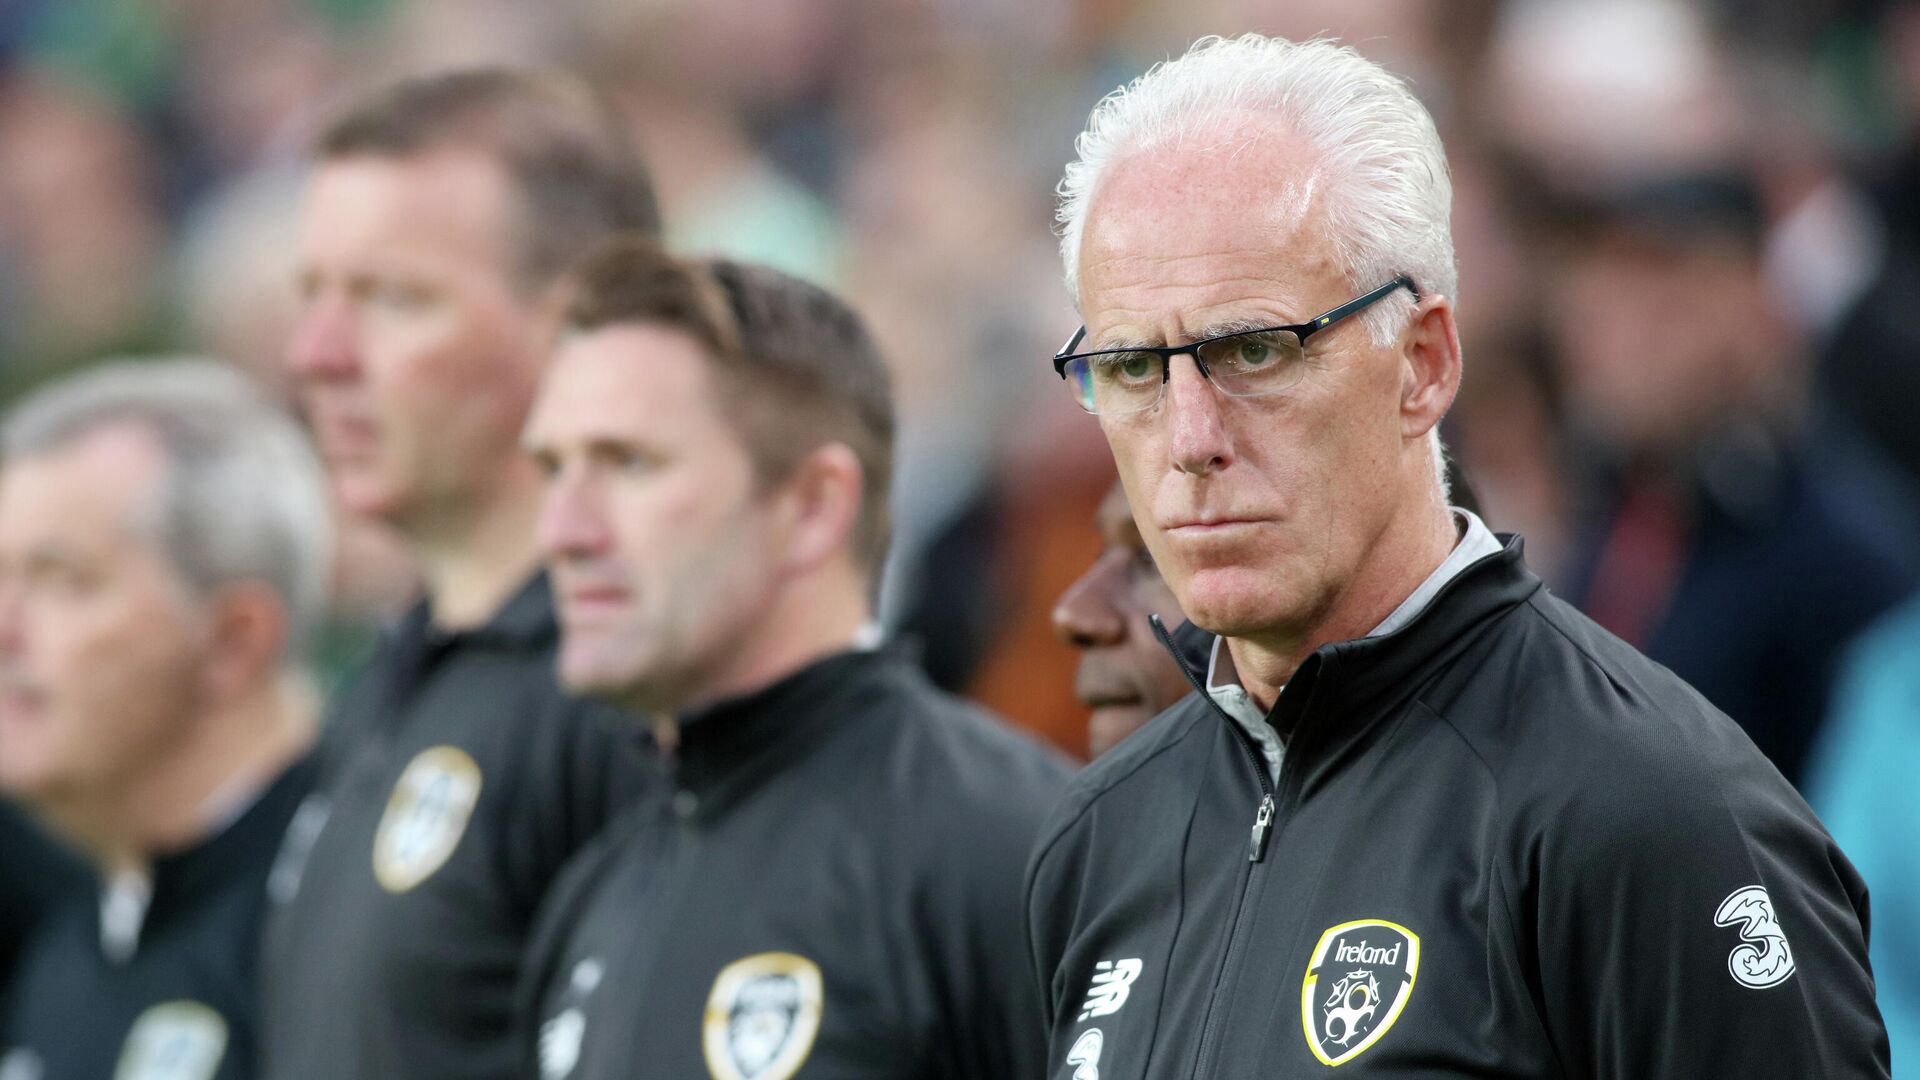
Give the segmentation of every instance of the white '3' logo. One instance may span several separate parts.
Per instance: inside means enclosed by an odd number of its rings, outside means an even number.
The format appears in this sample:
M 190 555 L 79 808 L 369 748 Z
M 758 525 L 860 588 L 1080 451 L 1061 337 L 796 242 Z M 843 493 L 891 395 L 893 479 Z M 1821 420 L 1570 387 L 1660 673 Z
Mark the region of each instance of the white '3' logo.
M 1795 965 L 1785 934 L 1777 920 L 1772 902 L 1764 886 L 1750 885 L 1736 890 L 1722 901 L 1715 914 L 1716 926 L 1740 925 L 1740 935 L 1744 943 L 1733 949 L 1728 958 L 1729 972 L 1739 984 L 1752 988 L 1766 988 L 1780 984 L 1793 974 Z
M 1125 1003 L 1130 993 L 1131 986 L 1141 973 L 1143 965 L 1139 958 L 1132 958 L 1116 961 L 1098 961 L 1079 1020 L 1083 1021 L 1090 1018 L 1110 1015 L 1118 1011 Z
M 1099 1028 L 1093 1028 L 1084 1032 L 1069 1049 L 1066 1064 L 1078 1066 L 1072 1075 L 1072 1080 L 1099 1080 L 1098 1064 L 1103 1047 L 1103 1034 Z

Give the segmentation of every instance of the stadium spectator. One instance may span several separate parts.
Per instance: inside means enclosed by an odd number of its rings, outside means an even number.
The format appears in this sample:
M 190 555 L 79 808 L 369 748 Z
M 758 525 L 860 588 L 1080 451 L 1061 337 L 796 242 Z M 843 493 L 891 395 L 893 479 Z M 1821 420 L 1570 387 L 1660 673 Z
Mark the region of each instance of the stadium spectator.
M 1808 809 L 1735 724 L 1684 684 L 1542 589 L 1513 537 L 1498 541 L 1472 513 L 1448 509 L 1435 432 L 1461 381 L 1446 166 L 1432 119 L 1401 81 L 1346 47 L 1252 36 L 1207 40 L 1108 97 L 1094 111 L 1061 187 L 1062 255 L 1086 325 L 1053 364 L 1109 441 L 1146 544 L 1185 613 L 1216 634 L 1207 688 L 1081 773 L 1052 819 L 1029 876 L 1030 935 L 1052 1030 L 1052 1075 L 1301 1075 L 1362 1058 L 1369 1075 L 1555 1075 L 1667 1080 L 1707 1077 L 1887 1077 L 1887 1051 L 1866 959 L 1866 890 Z
M 887 545 L 894 414 L 886 370 L 858 317 L 830 294 L 766 267 L 674 259 L 643 238 L 615 243 L 583 267 L 568 326 L 529 422 L 525 444 L 548 478 L 539 533 L 555 584 L 563 633 L 559 661 L 564 683 L 652 722 L 648 756 L 659 782 L 577 859 L 542 919 L 525 1000 L 538 1033 L 536 1073 L 548 1080 L 713 1077 L 1022 1077 L 1038 1069 L 1043 1036 L 1022 941 L 1019 880 L 1039 822 L 1064 782 L 1064 769 L 1036 744 L 938 690 L 873 627 L 872 594 Z
M 108 366 L 45 389 L 16 408 L 0 433 L 6 462 L 0 482 L 0 784 L 84 851 L 98 877 L 99 902 L 65 902 L 36 929 L 0 1015 L 0 1075 L 33 1078 L 161 1076 L 187 1080 L 257 1076 L 257 943 L 267 884 L 281 836 L 312 781 L 315 700 L 301 665 L 302 644 L 324 601 L 329 515 L 322 472 L 298 426 L 223 363 L 175 361 Z
M 1913 551 L 1920 532 L 1900 494 L 1900 479 L 1836 421 L 1822 419 L 1809 402 L 1810 357 L 1781 307 L 1769 297 L 1762 263 L 1763 211 L 1753 184 L 1737 171 L 1657 177 L 1630 184 L 1580 212 L 1559 294 L 1551 304 L 1550 331 L 1571 414 L 1592 465 L 1584 512 L 1576 517 L 1564 596 L 1608 629 L 1682 677 L 1738 722 L 1789 780 L 1797 780 L 1824 713 L 1838 657 L 1846 642 L 1904 595 L 1915 583 Z
M 1806 788 L 1809 801 L 1836 839 L 1843 846 L 1871 890 L 1874 920 L 1870 953 L 1878 1002 L 1887 1026 L 1895 1062 L 1920 1061 L 1920 850 L 1913 840 L 1920 835 L 1920 803 L 1913 796 L 1915 778 L 1920 775 L 1920 602 L 1911 602 L 1880 620 L 1852 646 L 1836 686 L 1832 713 L 1811 761 Z
M 359 99 L 323 131 L 300 219 L 300 316 L 287 359 L 344 510 L 388 522 L 406 541 L 425 575 L 426 595 L 387 636 L 360 677 L 332 704 L 322 747 L 322 785 L 287 836 L 287 875 L 272 899 L 265 949 L 265 1074 L 278 1080 L 481 1078 L 516 1076 L 512 994 L 534 913 L 564 860 L 600 828 L 637 770 L 621 736 L 591 709 L 561 696 L 552 673 L 556 623 L 532 537 L 540 479 L 517 446 L 549 342 L 562 270 L 608 231 L 657 227 L 650 188 L 613 115 L 584 87 L 560 75 L 483 68 L 404 81 Z
M 1148 619 L 1157 615 L 1165 626 L 1181 626 L 1185 620 L 1141 536 L 1118 481 L 1099 505 L 1096 522 L 1103 545 L 1093 565 L 1061 596 L 1052 616 L 1057 634 L 1081 652 L 1074 686 L 1077 698 L 1092 711 L 1088 724 L 1088 755 L 1097 758 L 1192 690 L 1181 664 L 1161 646 Z M 1188 626 L 1182 630 L 1188 663 L 1201 664 L 1211 647 L 1211 636 Z

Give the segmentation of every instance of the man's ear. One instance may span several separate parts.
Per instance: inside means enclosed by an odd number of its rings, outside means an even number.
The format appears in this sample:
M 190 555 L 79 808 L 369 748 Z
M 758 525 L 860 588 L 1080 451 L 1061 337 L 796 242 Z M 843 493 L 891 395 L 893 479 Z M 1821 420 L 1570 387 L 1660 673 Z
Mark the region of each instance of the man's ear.
M 1401 353 L 1403 364 L 1402 396 L 1400 403 L 1403 439 L 1410 441 L 1422 438 L 1439 423 L 1453 403 L 1458 391 L 1462 374 L 1461 351 L 1451 301 L 1440 294 L 1421 297 L 1415 309 L 1412 321 L 1404 335 Z
M 835 441 L 816 448 L 802 458 L 782 486 L 778 510 L 784 528 L 785 546 L 783 561 L 787 570 L 800 574 L 846 552 L 860 512 L 864 483 L 864 468 L 851 448 Z
M 264 582 L 244 581 L 221 586 L 208 604 L 208 655 L 203 671 L 207 691 L 217 700 L 232 700 L 267 678 L 280 666 L 290 633 L 289 612 L 277 592 Z

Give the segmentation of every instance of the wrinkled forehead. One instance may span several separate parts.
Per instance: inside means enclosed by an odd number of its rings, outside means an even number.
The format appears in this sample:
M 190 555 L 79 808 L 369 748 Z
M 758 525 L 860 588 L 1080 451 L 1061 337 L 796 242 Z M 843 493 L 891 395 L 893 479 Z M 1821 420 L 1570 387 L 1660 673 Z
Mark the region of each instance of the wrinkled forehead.
M 1193 136 L 1138 148 L 1115 160 L 1091 199 L 1080 251 L 1079 300 L 1090 326 L 1114 289 L 1150 283 L 1195 291 L 1218 285 L 1225 293 L 1260 291 L 1262 281 L 1315 273 L 1334 266 L 1328 231 L 1326 180 L 1305 142 L 1285 132 L 1235 130 L 1214 136 Z

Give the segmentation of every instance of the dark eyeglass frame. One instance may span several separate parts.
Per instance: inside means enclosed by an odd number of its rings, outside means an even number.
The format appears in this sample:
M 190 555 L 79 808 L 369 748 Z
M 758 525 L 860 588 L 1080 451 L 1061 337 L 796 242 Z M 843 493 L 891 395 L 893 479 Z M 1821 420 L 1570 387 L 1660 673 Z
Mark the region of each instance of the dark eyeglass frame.
M 1076 360 L 1109 355 L 1149 353 L 1157 355 L 1162 359 L 1162 384 L 1169 378 L 1172 358 L 1184 354 L 1192 355 L 1202 375 L 1212 381 L 1205 362 L 1198 351 L 1208 344 L 1230 338 L 1283 331 L 1293 333 L 1303 347 L 1310 336 L 1361 311 L 1405 286 L 1419 298 L 1418 287 L 1410 276 L 1401 273 L 1388 282 L 1303 323 L 1235 331 L 1180 345 L 1127 347 L 1076 353 L 1072 351 L 1086 336 L 1086 327 L 1082 325 L 1053 357 L 1056 372 L 1064 381 L 1066 364 Z

